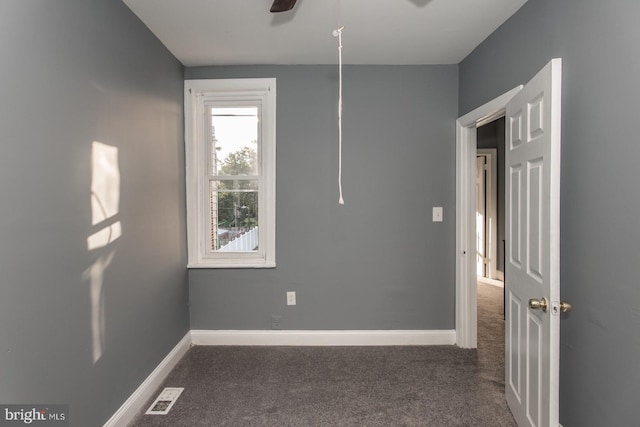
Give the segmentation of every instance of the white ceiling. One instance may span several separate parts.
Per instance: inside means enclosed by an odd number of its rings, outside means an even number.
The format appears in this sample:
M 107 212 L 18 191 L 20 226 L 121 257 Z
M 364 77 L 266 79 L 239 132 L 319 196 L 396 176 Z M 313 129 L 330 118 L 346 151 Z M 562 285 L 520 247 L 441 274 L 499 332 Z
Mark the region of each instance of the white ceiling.
M 528 0 L 299 0 L 293 11 L 276 14 L 268 12 L 273 0 L 123 0 L 173 54 L 186 66 L 244 64 L 333 64 L 337 62 L 337 39 L 331 35 L 339 24 L 343 25 L 343 61 L 347 64 L 457 64 L 463 59 L 501 24 L 518 10 Z

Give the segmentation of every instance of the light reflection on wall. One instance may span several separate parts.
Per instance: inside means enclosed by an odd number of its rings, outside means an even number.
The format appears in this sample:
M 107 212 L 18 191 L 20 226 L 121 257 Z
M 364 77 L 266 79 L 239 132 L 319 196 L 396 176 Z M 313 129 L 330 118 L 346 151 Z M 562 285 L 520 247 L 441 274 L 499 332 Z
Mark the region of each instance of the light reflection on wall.
M 99 360 L 103 353 L 105 348 L 105 314 L 103 284 L 104 286 L 104 273 L 109 265 L 112 261 L 115 254 L 115 250 L 108 254 L 100 256 L 84 273 L 83 278 L 89 280 L 90 286 L 91 318 L 92 346 L 92 352 L 94 365 Z
M 121 222 L 116 218 L 119 212 L 120 186 L 120 174 L 118 160 L 118 148 L 94 140 L 92 144 L 91 159 L 92 174 L 91 179 L 91 224 L 95 230 L 87 239 L 87 246 L 89 251 L 95 251 L 104 248 L 106 252 L 100 253 L 93 263 L 84 273 L 84 278 L 90 282 L 92 348 L 93 362 L 97 363 L 105 349 L 105 318 L 104 295 L 104 278 L 105 272 L 113 260 L 116 251 L 110 247 L 122 234 Z
M 96 226 L 103 222 L 107 222 L 111 218 L 118 214 L 119 208 L 120 186 L 120 177 L 118 161 L 118 148 L 94 141 L 92 145 L 92 167 L 91 200 L 92 226 Z M 117 221 L 113 223 L 106 224 L 87 239 L 89 251 L 105 246 L 121 237 L 121 223 Z

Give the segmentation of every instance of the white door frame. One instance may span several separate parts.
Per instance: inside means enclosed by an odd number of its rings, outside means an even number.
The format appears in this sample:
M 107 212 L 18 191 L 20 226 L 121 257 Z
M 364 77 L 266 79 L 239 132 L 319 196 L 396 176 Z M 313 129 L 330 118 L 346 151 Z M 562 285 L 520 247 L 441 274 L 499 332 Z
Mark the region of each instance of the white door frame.
M 477 155 L 486 157 L 486 164 L 487 174 L 485 184 L 485 219 L 484 217 L 485 229 L 484 238 L 486 251 L 485 256 L 488 260 L 485 273 L 489 279 L 497 279 L 497 254 L 498 242 L 497 233 L 498 229 L 497 210 L 497 148 L 487 148 L 485 149 L 477 149 Z
M 477 283 L 475 257 L 475 162 L 477 151 L 477 127 L 504 116 L 506 104 L 521 90 L 523 86 L 519 86 L 461 117 L 456 122 L 456 316 L 455 321 L 457 346 L 464 348 L 477 348 Z

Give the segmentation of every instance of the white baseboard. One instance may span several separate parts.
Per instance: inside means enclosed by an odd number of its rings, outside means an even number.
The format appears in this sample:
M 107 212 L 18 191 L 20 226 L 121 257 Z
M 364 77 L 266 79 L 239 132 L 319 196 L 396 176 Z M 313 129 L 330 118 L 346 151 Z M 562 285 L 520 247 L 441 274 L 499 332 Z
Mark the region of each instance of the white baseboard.
M 132 421 L 138 412 L 146 402 L 150 399 L 157 389 L 176 365 L 189 349 L 191 344 L 191 334 L 189 331 L 183 338 L 160 363 L 138 388 L 134 392 L 124 403 L 112 417 L 105 423 L 103 427 L 121 427 L 125 426 Z
M 255 330 L 251 331 L 241 330 L 191 330 L 192 344 L 199 345 L 241 345 L 264 346 L 375 346 L 408 345 L 452 345 L 456 343 L 456 335 L 455 330 L 359 330 L 354 331 L 332 330 L 315 331 L 303 330 Z

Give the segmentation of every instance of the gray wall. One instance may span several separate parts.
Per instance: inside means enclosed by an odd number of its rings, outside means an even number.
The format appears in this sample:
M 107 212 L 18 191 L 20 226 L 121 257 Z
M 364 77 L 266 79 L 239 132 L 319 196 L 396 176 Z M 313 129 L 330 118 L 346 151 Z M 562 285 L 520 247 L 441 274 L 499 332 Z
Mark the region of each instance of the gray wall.
M 446 66 L 349 66 L 344 69 L 344 206 L 338 206 L 337 177 L 337 68 L 333 66 L 259 66 L 186 68 L 186 79 L 202 78 L 277 77 L 277 268 L 268 270 L 189 270 L 189 277 L 192 329 L 271 329 L 271 315 L 282 316 L 282 329 L 454 329 L 455 153 L 455 119 L 457 115 L 457 65 Z M 431 206 L 443 206 L 445 222 L 431 223 Z M 286 306 L 285 291 L 297 291 L 297 306 Z
M 640 156 L 637 117 L 640 107 L 640 56 L 637 51 L 640 40 L 640 2 L 633 0 L 614 0 L 606 2 L 591 0 L 529 0 L 526 5 L 473 52 L 460 66 L 460 114 L 465 113 L 529 79 L 553 57 L 563 57 L 562 160 L 561 189 L 561 296 L 574 305 L 574 311 L 562 321 L 561 338 L 560 421 L 565 427 L 637 425 L 640 414 L 640 332 L 640 287 L 638 283 L 640 259 L 640 188 L 638 184 L 637 161 Z
M 183 68 L 119 0 L 1 0 L 0 5 L 0 281 L 0 403 L 70 403 L 72 426 L 98 426 L 107 420 L 188 330 L 185 236 L 182 95 Z M 118 213 L 100 226 L 91 226 L 91 147 L 94 140 L 117 148 L 120 179 Z M 107 224 L 120 221 L 123 236 L 100 249 L 88 250 L 87 238 Z M 97 297 L 92 304 L 90 289 L 92 270 Z M 99 344 L 95 359 L 92 342 L 95 336 Z M 107 265 L 102 275 L 96 274 L 99 263 Z

